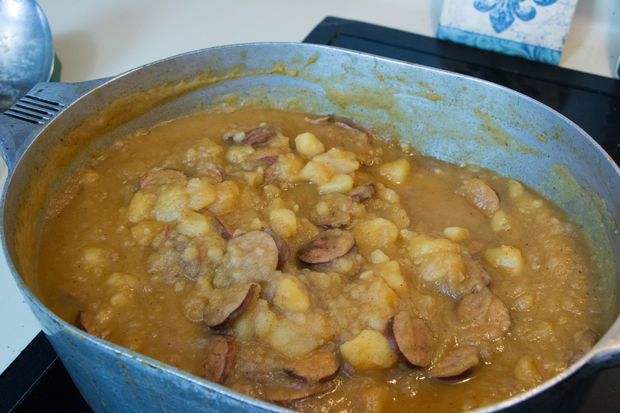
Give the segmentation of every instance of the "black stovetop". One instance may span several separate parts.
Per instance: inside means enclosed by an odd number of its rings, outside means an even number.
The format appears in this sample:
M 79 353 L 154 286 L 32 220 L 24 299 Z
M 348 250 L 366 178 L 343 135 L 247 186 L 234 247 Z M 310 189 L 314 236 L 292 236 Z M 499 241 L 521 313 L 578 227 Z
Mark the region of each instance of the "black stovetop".
M 552 107 L 578 124 L 603 146 L 616 162 L 620 164 L 620 81 L 503 55 L 379 26 L 337 18 L 327 17 L 307 37 L 304 42 L 337 46 L 457 72 L 491 81 L 519 91 Z M 40 333 L 0 377 L 0 411 L 29 412 L 87 412 L 91 411 L 75 387 L 44 335 Z M 611 369 L 596 376 L 562 406 L 562 411 L 583 413 L 620 411 L 620 369 Z

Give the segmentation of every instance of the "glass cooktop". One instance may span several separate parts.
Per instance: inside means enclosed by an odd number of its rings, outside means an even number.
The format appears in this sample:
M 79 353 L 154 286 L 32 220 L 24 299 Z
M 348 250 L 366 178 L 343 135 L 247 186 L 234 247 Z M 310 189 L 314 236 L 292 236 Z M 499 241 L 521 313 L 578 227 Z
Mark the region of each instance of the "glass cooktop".
M 620 154 L 620 81 L 494 53 L 414 34 L 360 22 L 331 17 L 327 17 L 307 36 L 304 42 L 329 45 L 361 51 L 452 71 L 488 80 L 516 90 L 542 102 L 562 113 L 589 133 L 619 164 Z M 91 412 L 90 408 L 80 395 L 42 332 L 30 344 L 0 376 L 0 412 Z M 594 412 L 620 411 L 620 368 L 605 371 L 583 383 L 553 411 L 581 413 Z

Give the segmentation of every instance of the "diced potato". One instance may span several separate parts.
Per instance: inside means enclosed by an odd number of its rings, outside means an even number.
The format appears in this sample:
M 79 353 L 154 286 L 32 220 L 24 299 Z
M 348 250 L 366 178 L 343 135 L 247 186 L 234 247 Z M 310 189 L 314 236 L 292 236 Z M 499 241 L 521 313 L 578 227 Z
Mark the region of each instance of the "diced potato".
M 369 303 L 374 304 L 380 307 L 389 308 L 394 308 L 397 300 L 397 296 L 387 283 L 382 278 L 374 277 L 370 282 L 364 301 Z
M 511 275 L 518 275 L 522 272 L 524 264 L 523 258 L 521 252 L 518 248 L 510 246 L 503 245 L 499 247 L 486 250 L 483 255 L 484 260 L 490 265 L 503 273 Z
M 518 360 L 515 366 L 514 370 L 514 374 L 517 379 L 529 387 L 533 387 L 541 382 L 542 382 L 542 377 L 539 372 L 536 366 L 534 359 L 530 356 L 524 356 Z
M 84 267 L 89 268 L 102 267 L 106 265 L 110 259 L 110 254 L 108 250 L 98 247 L 86 247 L 82 252 L 81 263 Z
M 266 176 L 271 177 L 271 179 L 276 178 L 286 182 L 292 182 L 298 179 L 298 175 L 304 166 L 304 162 L 300 157 L 293 153 L 286 153 L 288 154 L 278 156 L 278 161 L 272 165 L 268 171 Z
M 333 174 L 329 168 L 323 164 L 310 160 L 301 170 L 298 175 L 299 179 L 308 181 L 318 185 L 324 184 L 330 181 L 333 175 Z
M 365 249 L 369 252 L 379 249 L 385 249 L 394 245 L 399 235 L 399 229 L 390 221 L 383 218 L 376 218 L 371 220 L 358 223 L 355 227 L 353 231 L 356 243 L 360 248 Z
M 250 186 L 258 186 L 262 184 L 264 179 L 263 171 L 264 170 L 260 167 L 255 170 L 256 171 L 244 172 L 243 175 L 244 179 L 246 183 Z
M 133 239 L 141 246 L 147 246 L 153 241 L 154 237 L 162 231 L 164 227 L 164 224 L 151 220 L 142 221 L 131 227 L 130 231 Z
M 106 281 L 106 284 L 115 288 L 121 289 L 124 288 L 134 288 L 137 284 L 137 280 L 133 275 L 125 273 L 115 272 L 110 275 Z
M 209 207 L 216 199 L 216 192 L 214 186 L 207 181 L 199 178 L 193 178 L 188 181 L 187 188 L 189 195 L 189 207 L 196 211 Z
M 397 357 L 392 350 L 386 337 L 378 331 L 365 329 L 353 339 L 344 343 L 339 347 L 342 355 L 348 363 L 358 370 L 377 369 L 387 369 L 394 365 L 397 361 Z
M 294 212 L 289 209 L 285 208 L 279 208 L 271 210 L 270 214 L 270 218 L 271 228 L 278 233 L 281 237 L 286 238 L 294 237 L 297 233 L 297 218 Z
M 499 210 L 492 216 L 490 225 L 492 230 L 495 232 L 501 232 L 510 230 L 511 226 L 507 214 L 503 210 Z
M 458 252 L 462 251 L 459 245 L 447 239 L 435 238 L 422 234 L 416 234 L 410 239 L 408 252 L 414 260 L 414 262 L 419 263 L 423 256 L 429 254 L 440 252 Z
M 345 151 L 337 148 L 333 148 L 328 151 L 320 155 L 314 157 L 313 161 L 327 166 L 333 174 L 348 174 L 357 170 L 360 165 L 354 153 L 349 151 Z
M 327 194 L 335 192 L 344 193 L 350 191 L 353 187 L 353 179 L 350 175 L 342 174 L 334 175 L 331 180 L 323 184 L 318 186 L 318 190 L 320 194 Z
M 208 219 L 204 215 L 194 211 L 188 210 L 183 213 L 178 220 L 176 228 L 178 232 L 182 234 L 190 237 L 194 237 L 203 236 L 207 234 L 210 229 L 210 224 Z
M 513 180 L 509 180 L 508 183 L 508 193 L 511 198 L 516 198 L 522 195 L 524 191 L 523 185 L 517 181 Z
M 319 347 L 325 342 L 324 338 L 317 334 L 312 330 L 296 324 L 287 319 L 278 319 L 271 328 L 268 335 L 267 340 L 272 348 L 285 356 L 291 358 L 299 357 L 309 353 Z
M 308 159 L 320 154 L 324 152 L 325 148 L 321 141 L 313 134 L 309 132 L 304 133 L 300 134 L 295 138 L 295 143 L 297 152 L 304 157 Z
M 420 263 L 420 276 L 426 281 L 431 282 L 449 276 L 454 279 L 458 279 L 464 277 L 465 267 L 461 254 L 452 252 L 439 252 L 425 255 Z
M 409 163 L 406 159 L 400 159 L 395 161 L 386 163 L 379 167 L 379 174 L 387 179 L 391 182 L 395 184 L 399 184 L 405 181 L 411 170 L 411 167 Z
M 462 242 L 469 238 L 470 233 L 468 229 L 461 227 L 446 227 L 443 231 L 444 236 L 450 240 L 454 242 Z
M 271 330 L 275 325 L 277 321 L 277 316 L 269 308 L 268 302 L 262 299 L 258 299 L 256 306 L 256 314 L 254 322 L 255 324 L 255 331 L 257 336 L 262 339 L 266 339 L 268 336 Z
M 402 274 L 400 266 L 398 262 L 394 261 L 389 261 L 380 263 L 374 265 L 374 272 L 384 279 L 387 284 L 395 291 L 398 293 L 404 294 L 408 291 L 408 287 L 404 278 Z
M 185 209 L 187 209 L 189 201 L 189 196 L 186 189 L 180 186 L 172 186 L 164 189 L 162 191 L 159 195 L 153 209 L 153 215 L 158 221 L 165 222 L 171 222 L 177 220 Z
M 109 301 L 112 306 L 115 307 L 121 307 L 125 306 L 130 303 L 131 299 L 129 295 L 128 294 L 123 292 L 120 292 L 115 294 L 111 297 Z
M 248 159 L 250 155 L 252 155 L 256 150 L 251 146 L 240 146 L 234 145 L 229 147 L 226 153 L 225 157 L 228 162 L 236 164 L 240 163 Z
M 136 223 L 142 220 L 150 218 L 153 207 L 158 197 L 154 194 L 137 191 L 133 196 L 130 202 L 127 210 L 127 214 L 128 220 L 132 223 Z
M 189 246 L 183 250 L 182 257 L 183 260 L 187 262 L 195 260 L 199 258 L 200 253 L 198 249 L 194 246 Z
M 310 301 L 306 287 L 302 284 L 290 278 L 283 278 L 277 285 L 273 301 L 274 304 L 284 310 L 294 312 L 304 312 L 308 310 L 310 306 Z
M 392 190 L 394 189 L 389 188 L 382 184 L 378 184 L 377 187 L 377 194 L 379 198 L 394 204 L 398 204 L 400 202 L 400 198 L 396 191 Z
M 215 185 L 216 197 L 215 203 L 209 206 L 210 211 L 216 214 L 222 214 L 233 211 L 237 206 L 240 194 L 239 186 L 233 181 L 227 180 Z
M 523 257 L 520 249 L 506 245 L 495 248 L 491 248 L 485 251 L 483 255 L 484 260 L 490 265 L 504 273 L 511 275 L 519 275 L 523 269 Z
M 389 261 L 389 257 L 382 251 L 380 249 L 376 249 L 371 253 L 370 258 L 370 259 L 373 264 L 377 264 Z

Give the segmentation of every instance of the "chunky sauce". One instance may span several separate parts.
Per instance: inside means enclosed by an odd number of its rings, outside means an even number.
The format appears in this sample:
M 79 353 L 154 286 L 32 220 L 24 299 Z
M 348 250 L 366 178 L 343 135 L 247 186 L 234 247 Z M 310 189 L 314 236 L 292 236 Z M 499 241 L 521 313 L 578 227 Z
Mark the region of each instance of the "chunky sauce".
M 590 348 L 602 330 L 597 277 L 579 231 L 557 208 L 518 182 L 475 167 L 459 167 L 425 157 L 378 138 L 347 120 L 274 110 L 244 109 L 225 113 L 205 113 L 172 121 L 119 140 L 78 169 L 48 207 L 37 268 L 44 302 L 61 317 L 98 336 L 258 398 L 305 411 L 462 411 L 496 402 L 530 388 L 555 375 Z

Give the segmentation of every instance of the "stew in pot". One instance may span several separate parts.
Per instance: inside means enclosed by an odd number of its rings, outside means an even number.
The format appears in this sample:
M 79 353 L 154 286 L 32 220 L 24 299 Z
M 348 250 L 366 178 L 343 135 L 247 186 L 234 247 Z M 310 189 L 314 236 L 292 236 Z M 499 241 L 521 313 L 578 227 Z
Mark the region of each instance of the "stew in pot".
M 252 396 L 303 411 L 463 411 L 496 402 L 535 386 L 562 371 L 591 347 L 602 331 L 599 280 L 581 231 L 563 212 L 524 185 L 475 166 L 457 166 L 419 155 L 405 145 L 383 139 L 345 119 L 268 109 L 246 108 L 228 112 L 207 112 L 165 123 L 118 140 L 110 147 L 93 155 L 67 182 L 48 207 L 39 254 L 39 280 L 45 304 L 62 317 L 92 334 Z

